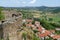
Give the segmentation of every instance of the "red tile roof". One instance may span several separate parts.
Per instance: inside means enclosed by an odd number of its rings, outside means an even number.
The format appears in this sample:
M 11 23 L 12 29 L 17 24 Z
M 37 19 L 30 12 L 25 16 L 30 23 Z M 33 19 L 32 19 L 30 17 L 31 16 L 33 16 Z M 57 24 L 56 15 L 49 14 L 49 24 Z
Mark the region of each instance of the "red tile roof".
M 50 32 L 55 33 L 55 30 L 49 30 Z
M 42 32 L 42 27 L 38 27 L 38 31 L 41 32 Z
M 51 38 L 56 39 L 60 38 L 60 35 L 55 35 Z
M 40 22 L 36 21 L 35 20 L 35 24 L 40 24 Z
M 28 22 L 32 22 L 34 20 L 29 19 L 25 20 Z
M 50 33 L 51 35 L 51 32 L 46 30 L 45 29 L 45 33 L 39 34 L 40 37 L 45 37 L 49 35 Z
M 49 36 L 45 33 L 41 34 L 39 34 L 39 37 L 44 37 Z
M 47 30 L 44 32 L 48 35 L 52 34 L 51 33 L 51 32 Z

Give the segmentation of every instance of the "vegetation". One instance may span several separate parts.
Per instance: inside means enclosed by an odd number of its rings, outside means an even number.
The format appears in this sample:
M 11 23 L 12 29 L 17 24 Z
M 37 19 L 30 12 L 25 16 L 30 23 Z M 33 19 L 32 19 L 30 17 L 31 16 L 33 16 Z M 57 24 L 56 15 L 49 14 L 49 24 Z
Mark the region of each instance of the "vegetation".
M 1 12 L 2 10 L 2 8 L 0 8 L 0 20 L 3 20 L 5 18 L 3 13 Z
M 56 34 L 60 34 L 60 31 L 57 31 L 56 29 Z
M 45 40 L 53 40 L 50 36 L 49 38 L 45 38 Z
M 60 23 L 49 23 L 56 28 L 60 28 Z

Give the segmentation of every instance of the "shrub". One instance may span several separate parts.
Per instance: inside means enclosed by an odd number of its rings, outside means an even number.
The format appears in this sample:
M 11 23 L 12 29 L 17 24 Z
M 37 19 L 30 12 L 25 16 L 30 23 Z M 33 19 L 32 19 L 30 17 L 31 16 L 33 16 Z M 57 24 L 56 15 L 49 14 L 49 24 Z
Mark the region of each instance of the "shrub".
M 31 40 L 40 40 L 39 36 L 38 38 L 34 33 L 33 35 L 33 39 Z
M 3 13 L 1 12 L 2 10 L 2 8 L 0 8 L 0 20 L 3 20 L 5 18 Z
M 56 34 L 60 34 L 60 30 L 58 31 L 56 30 L 55 34 L 56 32 Z
M 60 29 L 60 23 L 49 23 L 56 28 L 59 27 Z
M 3 20 L 5 18 L 3 13 L 0 13 L 0 20 Z

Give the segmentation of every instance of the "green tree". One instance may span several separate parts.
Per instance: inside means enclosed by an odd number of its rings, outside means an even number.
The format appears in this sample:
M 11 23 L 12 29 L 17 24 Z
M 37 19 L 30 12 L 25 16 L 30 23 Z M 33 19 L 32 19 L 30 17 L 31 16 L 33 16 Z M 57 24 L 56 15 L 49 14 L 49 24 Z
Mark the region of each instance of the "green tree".
M 0 8 L 0 20 L 3 20 L 5 18 L 3 13 L 1 12 L 3 8 L 1 6 Z

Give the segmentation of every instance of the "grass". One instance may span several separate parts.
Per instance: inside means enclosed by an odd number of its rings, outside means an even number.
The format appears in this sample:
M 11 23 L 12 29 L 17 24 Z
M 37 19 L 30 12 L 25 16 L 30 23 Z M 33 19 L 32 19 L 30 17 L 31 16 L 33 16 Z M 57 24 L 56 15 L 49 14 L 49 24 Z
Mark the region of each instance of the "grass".
M 0 39 L 0 40 L 4 40 L 2 39 Z

